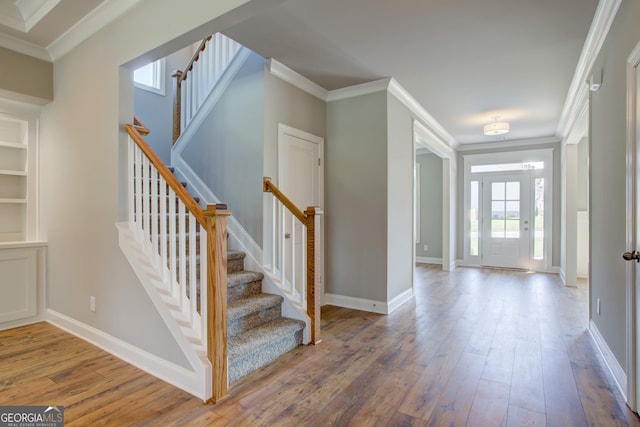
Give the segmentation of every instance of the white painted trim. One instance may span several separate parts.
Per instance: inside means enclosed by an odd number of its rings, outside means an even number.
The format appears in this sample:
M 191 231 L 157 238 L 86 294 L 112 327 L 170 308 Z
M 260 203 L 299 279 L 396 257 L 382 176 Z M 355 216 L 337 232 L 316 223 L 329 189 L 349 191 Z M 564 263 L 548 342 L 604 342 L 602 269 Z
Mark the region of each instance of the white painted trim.
M 364 83 L 330 91 L 326 99 L 326 102 L 330 102 L 361 96 L 388 90 L 391 79 L 388 78 L 378 80 Z
M 48 308 L 46 320 L 50 323 L 90 343 L 140 369 L 191 394 L 201 398 L 201 381 L 194 372 L 152 354 L 86 324 Z
M 544 137 L 525 139 L 512 140 L 496 142 L 476 143 L 471 143 L 461 144 L 456 148 L 458 152 L 474 151 L 479 150 L 499 149 L 510 150 L 516 148 L 524 147 L 534 145 L 552 144 L 560 142 L 560 138 L 553 136 L 547 136 L 549 137 Z
M 424 257 L 416 256 L 416 263 L 436 264 L 442 264 L 442 258 Z
M 625 399 L 627 399 L 627 376 L 624 371 L 624 370 L 617 360 L 601 334 L 593 320 L 590 320 L 588 330 L 597 348 L 604 360 L 606 366 L 609 370 L 613 377 L 620 392 Z
M 347 296 L 325 293 L 324 298 L 324 304 L 329 305 L 370 312 L 381 314 L 388 314 L 387 302 L 366 299 Z
M 353 297 L 340 295 L 330 294 L 328 293 L 324 295 L 324 304 L 337 306 L 352 309 L 359 310 L 381 314 L 389 314 L 406 302 L 412 299 L 414 295 L 412 287 L 410 288 L 388 302 L 379 301 Z
M 39 0 L 35 1 L 29 0 L 17 0 L 16 5 L 20 10 L 24 18 L 24 32 L 28 32 L 54 8 L 61 0 Z
M 56 61 L 61 58 L 94 34 L 135 6 L 141 0 L 106 0 L 88 14 L 81 20 L 51 43 L 47 49 L 52 60 Z
M 396 310 L 399 307 L 405 303 L 411 300 L 414 296 L 413 288 L 409 288 L 397 296 L 387 303 L 387 314 L 389 314 Z
M 48 51 L 41 47 L 3 33 L 0 33 L 0 47 L 6 48 L 22 54 L 30 56 L 46 61 L 53 61 Z
M 211 90 L 206 99 L 201 105 L 196 113 L 171 149 L 171 164 L 175 166 L 182 153 L 204 121 L 206 120 L 210 113 L 233 80 L 235 76 L 252 53 L 247 47 L 241 47 L 235 56 L 225 69 L 220 77 Z
M 329 92 L 325 89 L 273 58 L 268 58 L 265 65 L 268 72 L 274 76 L 286 82 L 323 101 L 327 101 Z
M 431 133 L 440 141 L 451 148 L 455 149 L 460 145 L 455 139 L 412 95 L 393 78 L 391 78 L 389 82 L 388 91 L 404 104 L 409 110 L 413 112 L 422 123 L 424 127 L 428 128 Z
M 580 100 L 582 91 L 586 90 L 586 82 L 589 78 L 593 66 L 612 24 L 622 0 L 600 0 L 575 70 L 571 84 L 566 97 L 561 116 L 557 130 L 557 136 L 566 137 L 573 126 L 581 108 Z

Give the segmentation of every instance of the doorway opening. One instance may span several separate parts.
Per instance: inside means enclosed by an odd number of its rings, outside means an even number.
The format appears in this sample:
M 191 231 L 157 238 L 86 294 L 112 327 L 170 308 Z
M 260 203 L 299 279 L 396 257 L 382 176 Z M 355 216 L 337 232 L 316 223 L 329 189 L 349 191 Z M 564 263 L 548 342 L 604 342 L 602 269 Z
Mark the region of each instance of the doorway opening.
M 464 200 L 465 217 L 464 226 L 464 265 L 481 266 L 522 269 L 548 272 L 551 266 L 552 184 L 552 167 L 553 157 L 551 149 L 469 155 L 464 156 L 465 167 Z

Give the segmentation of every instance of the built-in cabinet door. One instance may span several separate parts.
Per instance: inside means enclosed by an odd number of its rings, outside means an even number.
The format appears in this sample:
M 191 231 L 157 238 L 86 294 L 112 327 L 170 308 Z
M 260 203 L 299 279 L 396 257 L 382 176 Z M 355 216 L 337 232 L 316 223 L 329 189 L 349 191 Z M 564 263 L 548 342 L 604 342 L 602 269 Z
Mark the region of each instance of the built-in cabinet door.
M 531 218 L 529 218 L 530 204 L 529 178 L 528 174 L 521 174 L 507 174 L 485 175 L 483 179 L 483 215 L 482 238 L 482 262 L 483 266 L 525 269 L 530 269 L 530 242 Z

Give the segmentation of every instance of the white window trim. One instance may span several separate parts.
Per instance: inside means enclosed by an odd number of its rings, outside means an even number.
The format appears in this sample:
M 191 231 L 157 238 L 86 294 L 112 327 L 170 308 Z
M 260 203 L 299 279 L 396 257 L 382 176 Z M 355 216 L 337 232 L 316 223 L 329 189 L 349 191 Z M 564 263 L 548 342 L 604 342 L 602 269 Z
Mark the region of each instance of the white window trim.
M 153 62 L 154 86 L 150 86 L 136 81 L 134 80 L 134 87 L 144 90 L 163 96 L 165 96 L 166 90 L 165 91 L 166 71 L 166 62 L 165 57 Z
M 545 236 L 543 260 L 535 260 L 533 256 L 533 246 L 531 246 L 530 259 L 530 270 L 552 272 L 552 253 L 553 241 L 552 237 L 553 207 L 553 147 L 548 149 L 530 150 L 463 155 L 464 169 L 464 183 L 463 260 L 462 264 L 468 266 L 482 266 L 482 245 L 479 241 L 479 256 L 470 256 L 470 224 L 467 216 L 470 208 L 470 183 L 474 180 L 481 180 L 486 173 L 471 173 L 471 166 L 493 164 L 526 162 L 545 161 L 545 169 L 529 171 L 531 178 L 540 177 L 545 178 L 545 185 L 544 198 L 545 202 L 544 223 L 544 230 Z M 479 197 L 479 218 L 482 218 L 482 197 Z M 533 245 L 533 238 L 529 244 Z M 535 185 L 532 180 L 531 186 Z M 482 186 L 479 191 L 482 193 Z M 481 232 L 479 238 L 482 239 Z

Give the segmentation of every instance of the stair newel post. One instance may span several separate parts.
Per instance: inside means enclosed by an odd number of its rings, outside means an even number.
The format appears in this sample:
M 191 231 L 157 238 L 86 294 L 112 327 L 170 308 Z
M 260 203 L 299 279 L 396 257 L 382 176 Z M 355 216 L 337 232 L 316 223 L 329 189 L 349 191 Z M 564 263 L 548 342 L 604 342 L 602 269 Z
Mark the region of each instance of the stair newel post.
M 173 83 L 173 133 L 172 131 L 173 139 L 173 144 L 175 144 L 179 137 L 181 133 L 181 91 L 181 87 L 183 72 L 180 70 L 174 70 L 171 75 L 172 78 L 174 78 Z
M 311 342 L 315 344 L 321 342 L 320 329 L 320 319 L 321 295 L 319 287 L 320 281 L 320 252 L 321 248 L 320 243 L 320 216 L 323 212 L 317 207 L 308 207 L 304 213 L 306 217 L 307 247 L 306 255 L 307 269 L 307 314 L 311 320 Z
M 203 212 L 205 218 L 207 237 L 207 312 L 209 318 L 207 332 L 208 357 L 212 365 L 212 393 L 211 402 L 216 403 L 228 396 L 227 314 L 227 218 L 231 213 L 224 204 L 209 205 Z

